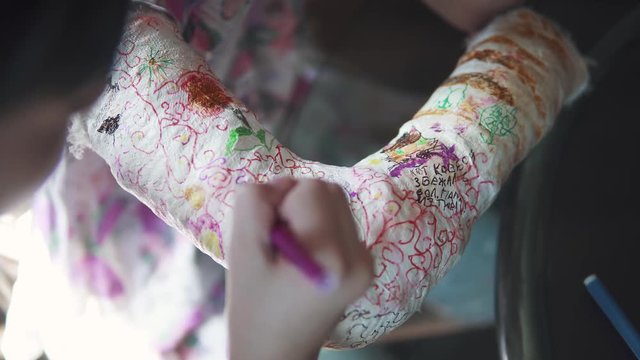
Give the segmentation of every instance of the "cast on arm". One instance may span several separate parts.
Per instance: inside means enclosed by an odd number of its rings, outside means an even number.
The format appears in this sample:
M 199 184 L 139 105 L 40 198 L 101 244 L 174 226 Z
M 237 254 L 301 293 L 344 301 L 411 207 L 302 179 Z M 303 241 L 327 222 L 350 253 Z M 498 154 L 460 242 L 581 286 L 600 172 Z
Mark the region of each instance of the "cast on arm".
M 75 120 L 71 135 L 77 148 L 87 145 L 106 160 L 119 184 L 149 206 L 164 221 L 185 233 L 197 247 L 225 266 L 231 241 L 231 215 L 238 183 L 264 183 L 281 176 L 322 179 L 340 185 L 347 199 L 360 236 L 374 260 L 374 281 L 365 294 L 348 307 L 326 345 L 340 348 L 365 346 L 404 322 L 418 309 L 429 289 L 454 265 L 464 249 L 473 223 L 493 200 L 510 171 L 540 139 L 551 126 L 562 105 L 579 94 L 585 88 L 588 78 L 585 62 L 568 38 L 552 22 L 529 10 L 519 9 L 497 18 L 471 40 L 457 67 L 412 119 L 403 126 L 390 144 L 351 167 L 336 167 L 302 159 L 281 144 L 259 124 L 254 115 L 224 89 L 205 62 L 182 39 L 172 19 L 157 10 L 139 4 L 131 11 L 111 74 L 111 83 L 94 107 Z

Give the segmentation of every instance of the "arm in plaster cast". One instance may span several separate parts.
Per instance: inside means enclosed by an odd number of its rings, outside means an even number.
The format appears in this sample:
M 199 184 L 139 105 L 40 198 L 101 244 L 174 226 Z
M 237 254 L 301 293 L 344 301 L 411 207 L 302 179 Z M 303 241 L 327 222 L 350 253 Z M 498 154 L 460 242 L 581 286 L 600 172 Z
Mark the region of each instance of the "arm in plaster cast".
M 119 89 L 105 91 L 93 108 L 74 121 L 71 138 L 80 139 L 106 160 L 120 185 L 151 207 L 158 216 L 190 237 L 197 247 L 225 266 L 231 228 L 230 219 L 236 184 L 249 182 L 262 183 L 280 176 L 323 179 L 340 185 L 345 191 L 360 235 L 374 258 L 374 282 L 367 292 L 347 309 L 326 346 L 361 348 L 403 323 L 418 309 L 429 288 L 456 262 L 466 244 L 472 224 L 494 199 L 502 183 L 514 166 L 550 127 L 562 104 L 585 88 L 588 75 L 584 61 L 566 37 L 552 23 L 529 10 L 517 10 L 498 18 L 471 40 L 468 49 L 451 76 L 439 87 L 414 118 L 402 126 L 398 135 L 389 145 L 350 168 L 331 166 L 301 159 L 274 139 L 241 104 L 226 93 L 204 61 L 184 43 L 171 19 L 158 11 L 139 5 L 131 14 L 111 74 Z

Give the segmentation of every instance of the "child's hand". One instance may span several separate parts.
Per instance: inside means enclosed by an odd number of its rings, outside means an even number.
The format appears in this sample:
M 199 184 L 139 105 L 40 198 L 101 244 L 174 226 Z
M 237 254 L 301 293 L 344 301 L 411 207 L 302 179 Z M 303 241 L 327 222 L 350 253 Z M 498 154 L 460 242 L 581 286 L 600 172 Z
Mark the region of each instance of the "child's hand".
M 359 241 L 353 219 L 342 191 L 338 186 L 315 180 L 302 180 L 280 179 L 270 184 L 244 186 L 239 190 L 234 211 L 233 237 L 229 257 L 227 310 L 229 323 L 229 351 L 232 359 L 309 359 L 317 357 L 319 349 L 328 337 L 346 307 L 366 290 L 372 279 L 372 260 L 364 245 Z M 300 270 L 273 251 L 270 245 L 270 230 L 278 217 L 287 222 L 297 240 L 338 284 L 331 292 L 321 290 L 302 274 Z

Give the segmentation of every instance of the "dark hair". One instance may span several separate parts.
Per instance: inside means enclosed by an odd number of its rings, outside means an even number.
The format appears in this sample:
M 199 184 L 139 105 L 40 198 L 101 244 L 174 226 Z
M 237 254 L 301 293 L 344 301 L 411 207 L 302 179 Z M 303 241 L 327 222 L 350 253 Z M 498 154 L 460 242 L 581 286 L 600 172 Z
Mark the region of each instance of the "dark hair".
M 27 0 L 25 1 L 13 1 L 0 9 L 0 109 L 5 109 L 18 102 L 23 102 L 37 95 L 63 94 L 72 91 L 96 75 L 105 74 L 111 65 L 113 54 L 120 38 L 129 1 L 125 0 Z

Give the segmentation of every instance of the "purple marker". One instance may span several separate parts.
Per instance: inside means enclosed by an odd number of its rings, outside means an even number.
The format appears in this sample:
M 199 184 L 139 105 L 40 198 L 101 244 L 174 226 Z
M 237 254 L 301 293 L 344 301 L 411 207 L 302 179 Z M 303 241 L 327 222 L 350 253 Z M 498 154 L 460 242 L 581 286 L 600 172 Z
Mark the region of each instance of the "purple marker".
M 328 291 L 332 290 L 335 286 L 334 282 L 330 280 L 322 266 L 317 263 L 306 251 L 304 248 L 299 245 L 295 237 L 290 231 L 284 222 L 278 221 L 274 226 L 271 233 L 271 243 L 282 255 L 299 269 L 308 278 L 316 285 L 320 288 Z

